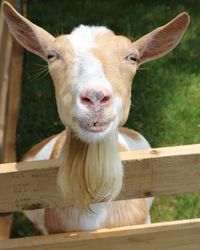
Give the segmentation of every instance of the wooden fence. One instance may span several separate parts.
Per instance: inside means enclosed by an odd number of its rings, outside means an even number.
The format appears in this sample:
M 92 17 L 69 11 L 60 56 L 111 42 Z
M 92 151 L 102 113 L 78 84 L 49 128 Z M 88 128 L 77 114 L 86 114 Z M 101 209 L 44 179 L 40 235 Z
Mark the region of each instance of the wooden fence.
M 4 240 L 0 242 L 0 249 L 18 249 L 22 250 L 29 249 L 54 249 L 58 250 L 63 249 L 93 249 L 100 250 L 104 249 L 143 250 L 200 250 L 200 219 L 157 223 L 149 225 L 142 225 L 100 230 L 87 232 L 80 232 L 43 236 L 30 237 L 18 239 Z M 161 195 L 200 191 L 200 144 L 194 145 L 163 148 L 133 152 L 125 152 L 120 155 L 125 168 L 124 188 L 118 199 L 125 199 L 147 197 L 152 196 L 156 197 Z M 61 207 L 64 203 L 56 184 L 56 177 L 59 165 L 59 160 L 48 160 L 46 161 L 20 163 L 9 163 L 0 165 L 0 212 L 7 212 L 26 209 L 35 209 L 45 207 Z
M 26 209 L 33 209 L 49 207 L 62 207 L 64 203 L 56 184 L 56 180 L 59 164 L 58 160 L 18 163 L 4 163 L 6 162 L 15 161 L 15 137 L 18 111 L 19 107 L 21 74 L 22 70 L 22 49 L 9 34 L 6 24 L 0 14 L 0 132 L 0 162 L 5 164 L 0 164 L 0 213 L 8 213 L 14 211 L 20 211 Z M 76 250 L 82 249 L 111 250 L 200 250 L 200 219 L 156 223 L 149 225 L 141 225 L 85 232 L 64 233 L 55 235 L 28 237 L 18 239 L 0 240 L 0 250 L 61 250 L 65 249 Z M 124 184 L 123 189 L 118 199 L 127 199 L 136 198 L 193 192 L 200 192 L 200 145 L 194 145 L 173 147 L 156 149 L 134 152 L 125 152 L 120 155 L 125 168 Z M 10 0 L 14 6 L 17 1 L 17 6 L 24 6 L 21 1 Z

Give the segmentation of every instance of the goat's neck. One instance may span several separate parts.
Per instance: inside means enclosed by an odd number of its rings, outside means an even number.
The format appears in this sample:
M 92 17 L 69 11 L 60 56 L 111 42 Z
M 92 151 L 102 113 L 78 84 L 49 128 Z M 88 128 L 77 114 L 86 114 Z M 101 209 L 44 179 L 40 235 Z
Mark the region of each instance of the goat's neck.
M 87 144 L 76 137 L 72 131 L 69 131 L 66 142 L 65 148 L 62 155 L 61 164 L 58 176 L 58 183 L 66 199 L 72 204 L 81 210 L 89 210 L 89 205 L 94 202 L 106 201 L 113 200 L 120 192 L 122 185 L 123 169 L 118 150 L 118 136 L 117 131 L 113 133 L 103 140 L 95 143 Z

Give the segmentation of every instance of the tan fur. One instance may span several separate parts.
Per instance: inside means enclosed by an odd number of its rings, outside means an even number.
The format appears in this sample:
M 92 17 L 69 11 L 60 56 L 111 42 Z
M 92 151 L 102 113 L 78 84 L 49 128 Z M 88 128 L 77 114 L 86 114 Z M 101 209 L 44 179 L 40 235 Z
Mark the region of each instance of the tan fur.
M 47 138 L 43 140 L 39 143 L 35 145 L 22 157 L 21 161 L 25 161 L 29 158 L 31 158 L 37 155 L 38 152 L 52 139 L 57 135 L 53 135 L 53 136 Z
M 121 143 L 119 143 L 118 148 L 119 152 L 123 152 L 128 150 L 127 149 L 125 145 Z
M 50 159 L 54 159 L 58 158 L 61 154 L 63 150 L 64 146 L 66 142 L 67 135 L 67 131 L 64 131 L 59 134 L 55 144 L 53 150 L 51 154 Z
M 131 138 L 131 139 L 136 140 L 141 140 L 141 137 L 139 133 L 131 129 L 125 127 L 122 127 L 118 128 L 119 132 L 124 134 Z
M 139 224 L 143 224 L 145 223 L 147 219 L 148 211 L 147 204 L 145 199 L 135 199 L 133 200 L 119 201 L 115 201 L 110 204 L 105 222 L 103 226 L 103 227 L 108 228 L 120 227 L 125 226 Z
M 80 222 L 79 218 L 75 219 L 74 220 L 73 213 L 73 208 L 71 207 L 64 207 L 66 208 L 52 209 L 45 209 L 45 217 L 44 222 L 45 220 L 45 226 L 49 234 L 62 233 L 68 231 L 68 232 L 73 231 L 75 231 L 74 228 L 80 228 Z M 66 221 L 62 218 L 68 218 L 66 223 Z M 67 223 L 67 227 L 66 225 Z
M 131 95 L 132 81 L 137 69 L 137 64 L 133 65 L 126 61 L 125 58 L 129 53 L 134 53 L 139 56 L 137 49 L 135 49 L 132 42 L 127 38 L 123 36 L 116 36 L 113 32 L 108 32 L 102 35 L 96 37 L 96 41 L 98 46 L 92 49 L 93 54 L 102 62 L 103 67 L 107 80 L 112 84 L 114 94 L 120 97 L 124 100 L 122 110 L 121 109 L 120 125 L 123 125 L 127 119 L 129 112 L 131 100 Z
M 114 201 L 106 204 L 106 208 L 107 212 L 105 220 L 101 225 L 101 228 L 109 228 L 126 226 L 138 224 L 143 224 L 147 221 L 148 215 L 148 211 L 147 204 L 145 199 L 133 199 L 135 200 L 118 201 Z M 45 209 L 45 226 L 49 234 L 65 232 L 75 231 L 79 228 L 81 228 L 80 222 L 80 218 L 83 214 L 81 212 L 77 213 L 77 216 L 74 216 L 74 207 L 63 207 L 65 208 L 49 209 Z M 63 218 L 68 218 L 67 221 Z
M 55 87 L 56 99 L 59 116 L 63 124 L 67 127 L 75 127 L 74 121 L 73 121 L 71 112 L 73 112 L 71 108 L 75 101 L 74 98 L 75 98 L 75 94 L 73 91 L 73 78 L 74 80 L 73 71 L 74 63 L 75 63 L 74 59 L 75 57 L 73 49 L 71 44 L 67 36 L 60 36 L 55 39 L 55 40 L 53 44 L 53 49 L 55 49 L 62 56 L 62 60 L 54 62 L 49 64 L 49 71 L 53 80 Z

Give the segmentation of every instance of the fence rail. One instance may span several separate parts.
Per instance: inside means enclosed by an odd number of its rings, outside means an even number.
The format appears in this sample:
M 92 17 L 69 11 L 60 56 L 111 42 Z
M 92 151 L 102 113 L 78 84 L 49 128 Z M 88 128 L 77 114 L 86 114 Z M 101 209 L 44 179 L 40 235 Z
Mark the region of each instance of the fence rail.
M 168 194 L 176 194 L 190 192 L 196 192 L 200 191 L 200 144 L 194 145 L 171 147 L 131 152 L 123 152 L 121 156 L 125 169 L 124 187 L 118 199 L 125 199 L 146 197 L 151 196 L 155 197 Z M 0 212 L 9 212 L 18 210 L 43 208 L 44 207 L 61 207 L 65 204 L 56 183 L 56 178 L 59 165 L 59 160 L 44 160 L 46 161 L 25 162 L 1 164 L 0 169 L 0 190 L 6 190 L 6 192 L 0 192 Z M 66 202 L 70 205 L 70 201 Z
M 200 250 L 200 219 L 196 219 L 179 221 L 156 223 L 149 225 L 132 226 L 86 232 L 80 232 L 43 236 L 30 237 L 18 239 L 0 240 L 0 250 L 62 250 L 66 249 L 75 250 L 93 249 L 98 250 L 117 250 L 121 249 L 126 250 Z M 125 152 L 120 155 L 125 168 L 124 184 L 123 189 L 118 199 L 123 199 L 138 198 L 190 192 L 200 192 L 200 144 L 194 145 L 163 148 L 133 152 Z M 0 213 L 5 213 L 19 210 L 43 208 L 48 207 L 60 207 L 66 204 L 63 200 L 56 183 L 56 178 L 59 166 L 59 160 L 43 161 L 19 163 L 14 162 L 10 163 L 0 164 Z M 20 87 L 22 68 L 22 48 L 10 35 L 1 14 L 0 15 L 0 129 L 0 162 L 4 162 L 15 161 L 15 142 L 17 118 L 19 109 Z M 20 1 L 8 0 L 14 5 L 26 10 L 26 0 Z M 4 215 L 0 219 L 0 234 L 6 222 L 8 222 Z M 3 237 L 5 239 L 9 231 L 9 225 L 7 231 Z M 69 205 L 71 201 L 66 201 Z
M 143 225 L 124 227 L 112 229 L 93 231 L 88 232 L 68 233 L 54 235 L 30 237 L 18 239 L 6 240 L 0 242 L 0 250 L 52 250 L 62 250 L 66 249 L 75 250 L 88 250 L 92 249 L 99 250 L 112 250 L 110 249 L 119 250 L 134 250 L 132 249 L 141 250 L 200 250 L 200 219 L 194 219 L 192 220 L 176 221 L 170 222 L 158 223 L 147 225 Z
M 5 240 L 0 241 L 0 250 L 46 250 L 59 250 L 65 249 L 76 250 L 83 249 L 109 250 L 114 249 L 133 250 L 131 249 L 144 250 L 200 250 L 200 219 L 188 220 L 158 223 L 101 230 L 86 232 L 79 232 L 42 236 Z M 124 188 L 118 199 L 124 199 L 144 197 L 150 195 L 155 196 L 188 192 L 200 191 L 200 144 L 193 145 L 163 148 L 132 152 L 125 152 L 121 154 L 121 158 L 125 167 L 125 173 Z M 33 209 L 43 207 L 63 206 L 62 198 L 56 185 L 56 177 L 59 165 L 59 160 L 49 160 L 45 161 L 13 163 L 1 164 L 0 169 L 0 208 L 2 212 L 6 212 L 24 209 Z

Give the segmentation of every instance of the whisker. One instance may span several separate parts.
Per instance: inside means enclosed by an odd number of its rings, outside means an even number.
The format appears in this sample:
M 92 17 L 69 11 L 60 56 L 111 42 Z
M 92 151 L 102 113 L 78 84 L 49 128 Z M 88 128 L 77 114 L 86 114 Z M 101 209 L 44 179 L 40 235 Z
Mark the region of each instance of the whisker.
M 40 68 L 44 69 L 42 68 L 48 68 L 48 66 L 45 62 L 45 64 L 41 64 L 37 63 L 35 64 L 37 68 L 36 69 L 37 71 L 39 67 L 40 70 Z
M 39 71 L 35 72 L 37 71 L 34 71 L 30 78 L 31 81 L 36 80 L 38 78 L 42 79 L 43 78 L 49 74 L 49 71 L 47 66 L 45 64 L 45 68 L 44 65 L 42 65 L 43 69 L 42 67 Z
M 39 77 L 40 76 L 44 77 L 44 76 L 48 75 L 49 71 L 48 70 L 44 70 L 39 72 L 37 73 L 39 74 L 35 74 L 36 78 L 38 76 Z
M 35 75 L 48 71 L 48 69 L 46 68 L 40 68 L 42 69 L 32 70 L 31 74 L 32 72 L 34 76 Z
M 137 70 L 137 71 L 148 70 L 151 68 L 145 67 L 139 67 Z
M 127 31 L 125 35 L 133 42 L 134 40 L 135 35 L 135 31 L 133 26 L 130 22 L 127 26 Z
M 56 37 L 60 35 L 60 34 L 57 28 L 55 34 Z
M 133 110 L 135 107 L 136 106 L 132 103 L 131 102 L 130 109 L 131 110 Z
M 58 29 L 56 29 L 55 34 L 56 37 L 63 35 L 64 35 L 63 28 L 64 27 L 59 28 L 61 29 L 61 31 L 60 33 Z

